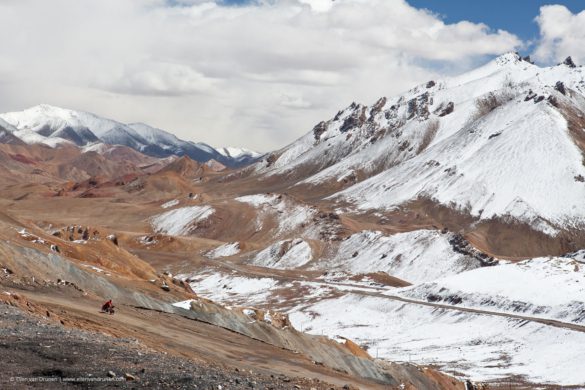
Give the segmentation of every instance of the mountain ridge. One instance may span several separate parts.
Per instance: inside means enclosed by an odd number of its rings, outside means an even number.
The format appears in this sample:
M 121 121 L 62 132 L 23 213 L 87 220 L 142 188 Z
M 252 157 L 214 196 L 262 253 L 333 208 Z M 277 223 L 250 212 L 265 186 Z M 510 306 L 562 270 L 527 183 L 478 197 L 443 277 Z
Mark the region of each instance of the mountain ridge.
M 389 210 L 425 197 L 438 203 L 481 219 L 508 217 L 531 224 L 550 235 L 555 235 L 559 228 L 576 228 L 567 218 L 575 215 L 571 210 L 585 210 L 580 199 L 585 198 L 585 186 L 580 185 L 580 178 L 585 176 L 583 139 L 576 129 L 582 127 L 585 107 L 585 72 L 570 61 L 542 69 L 515 53 L 507 53 L 476 69 L 462 75 L 421 84 L 402 94 L 389 98 L 383 97 L 370 106 L 354 103 L 342 110 L 332 119 L 320 122 L 310 132 L 284 148 L 272 153 L 249 169 L 258 180 L 287 180 L 292 188 L 309 191 L 315 190 L 358 211 Z M 546 205 L 549 197 L 563 201 L 556 211 Z M 585 214 L 577 213 L 581 224 L 585 224 Z M 562 185 L 556 184 L 558 175 L 562 175 Z M 524 185 L 514 185 L 519 179 Z

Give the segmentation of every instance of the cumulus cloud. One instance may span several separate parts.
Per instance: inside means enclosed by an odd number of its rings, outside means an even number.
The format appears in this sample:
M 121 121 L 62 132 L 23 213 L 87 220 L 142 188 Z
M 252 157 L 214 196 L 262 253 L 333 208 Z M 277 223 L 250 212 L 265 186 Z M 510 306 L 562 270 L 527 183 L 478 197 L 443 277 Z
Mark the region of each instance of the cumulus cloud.
M 585 10 L 578 13 L 574 14 L 563 5 L 548 5 L 540 8 L 540 14 L 535 18 L 540 28 L 540 39 L 535 50 L 535 58 L 546 63 L 558 62 L 569 56 L 581 63 L 585 63 L 585 45 L 582 44 L 585 40 Z
M 505 31 L 493 31 L 487 25 L 465 22 L 447 24 L 431 12 L 414 8 L 402 0 L 258 0 L 234 7 L 210 0 L 52 0 L 3 1 L 0 5 L 0 22 L 6 34 L 0 35 L 0 83 L 3 89 L 0 99 L 0 111 L 21 109 L 42 102 L 90 111 L 119 120 L 146 122 L 173 132 L 181 137 L 217 145 L 234 144 L 264 151 L 280 147 L 307 132 L 316 122 L 329 117 L 352 101 L 370 103 L 381 96 L 395 94 L 443 73 L 445 69 L 460 71 L 475 65 L 484 58 L 518 48 L 523 43 L 515 36 Z

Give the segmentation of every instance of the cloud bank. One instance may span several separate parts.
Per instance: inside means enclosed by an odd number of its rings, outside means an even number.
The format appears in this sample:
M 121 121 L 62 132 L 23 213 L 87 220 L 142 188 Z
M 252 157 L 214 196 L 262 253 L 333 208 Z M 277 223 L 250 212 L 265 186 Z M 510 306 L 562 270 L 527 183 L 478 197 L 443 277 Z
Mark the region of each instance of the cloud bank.
M 184 138 L 216 145 L 235 145 L 265 151 L 281 147 L 307 132 L 317 121 L 331 117 L 336 111 L 354 101 L 370 103 L 381 96 L 395 94 L 442 74 L 463 71 L 492 56 L 523 47 L 520 39 L 511 33 L 464 21 L 446 25 L 440 17 L 426 10 L 416 9 L 403 0 L 288 0 L 259 1 L 241 6 L 228 6 L 207 0 L 5 0 L 0 5 L 0 20 L 4 33 L 0 35 L 0 111 L 18 110 L 41 103 L 46 103 L 84 110 L 126 122 L 141 121 L 166 129 Z M 570 33 L 583 24 L 584 14 L 573 15 L 556 6 L 544 7 L 538 19 L 543 35 L 536 52 L 541 60 L 557 59 L 566 50 L 584 51 L 577 43 L 584 38 Z

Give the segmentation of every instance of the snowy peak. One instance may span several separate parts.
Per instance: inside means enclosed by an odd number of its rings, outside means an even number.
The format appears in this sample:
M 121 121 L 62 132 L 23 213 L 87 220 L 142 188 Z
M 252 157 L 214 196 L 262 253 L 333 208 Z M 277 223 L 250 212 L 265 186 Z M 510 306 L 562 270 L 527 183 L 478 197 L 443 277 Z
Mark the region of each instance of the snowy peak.
M 420 199 L 427 199 L 480 219 L 509 218 L 529 224 L 535 229 L 550 235 L 568 227 L 585 226 L 585 191 L 581 178 L 585 177 L 585 167 L 582 163 L 585 150 L 585 138 L 582 134 L 585 124 L 585 76 L 583 68 L 571 66 L 572 60 L 557 66 L 542 68 L 512 52 L 493 60 L 481 67 L 456 77 L 428 81 L 396 97 L 383 97 L 370 106 L 354 103 L 337 113 L 334 118 L 319 123 L 306 135 L 287 147 L 272 154 L 256 165 L 256 173 L 264 177 L 279 176 L 297 186 L 306 186 L 354 205 L 356 210 L 389 209 Z
M 1 118 L 18 130 L 13 133 L 27 143 L 43 143 L 54 146 L 63 143 L 72 143 L 78 146 L 84 146 L 101 141 L 96 134 L 102 134 L 120 124 L 114 121 L 101 118 L 89 113 L 65 109 L 45 104 L 41 104 L 23 111 L 0 114 Z
M 510 66 L 515 66 L 519 64 L 523 61 L 530 62 L 528 57 L 527 59 L 523 59 L 517 52 L 509 52 L 495 58 L 492 62 L 497 65 L 501 67 Z
M 80 111 L 71 110 L 44 104 L 43 104 L 18 112 L 13 112 L 0 114 L 2 118 L 20 130 L 32 130 L 38 132 L 44 129 L 44 132 L 57 131 L 67 127 L 75 129 L 91 129 L 91 132 L 99 136 L 103 134 L 120 123 L 115 121 L 99 117 L 93 114 Z

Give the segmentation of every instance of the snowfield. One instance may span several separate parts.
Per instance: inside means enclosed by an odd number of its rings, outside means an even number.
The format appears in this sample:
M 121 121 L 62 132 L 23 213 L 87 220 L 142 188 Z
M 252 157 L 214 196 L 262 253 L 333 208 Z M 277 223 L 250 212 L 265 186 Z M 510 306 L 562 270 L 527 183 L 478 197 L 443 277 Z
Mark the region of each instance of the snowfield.
M 215 211 L 211 206 L 193 206 L 191 207 L 184 207 L 168 211 L 152 218 L 151 223 L 154 231 L 158 233 L 163 233 L 171 235 L 187 235 L 193 230 L 193 224 L 205 220 L 211 216 Z
M 382 271 L 411 283 L 430 281 L 445 276 L 458 273 L 481 266 L 479 261 L 454 251 L 448 241 L 450 234 L 443 234 L 434 230 L 418 230 L 413 232 L 401 233 L 388 236 L 376 231 L 365 231 L 351 235 L 348 239 L 342 242 L 334 258 L 317 264 L 316 268 L 321 269 L 346 271 L 356 274 Z
M 294 327 L 315 334 L 324 334 L 332 338 L 342 336 L 369 347 L 369 354 L 389 360 L 436 365 L 441 368 L 480 381 L 499 379 L 519 375 L 532 382 L 565 385 L 584 385 L 585 373 L 581 368 L 581 363 L 585 356 L 585 333 L 514 319 L 471 313 L 466 313 L 410 304 L 379 298 L 349 294 L 342 297 L 325 300 L 288 314 Z
M 270 289 L 275 287 L 279 283 L 275 280 L 270 278 L 252 278 L 212 273 L 213 274 L 184 275 L 178 275 L 177 278 L 190 280 L 190 285 L 197 294 L 213 301 L 230 305 L 251 306 L 257 305 L 259 306 L 267 300 L 271 293 Z
M 516 376 L 533 383 L 580 386 L 585 382 L 585 372 L 579 368 L 585 356 L 585 333 L 517 318 L 461 311 L 399 301 L 390 296 L 384 297 L 385 289 L 324 282 L 299 281 L 295 282 L 213 273 L 190 275 L 190 284 L 198 295 L 227 305 L 251 306 L 267 310 L 286 310 L 294 327 L 316 335 L 325 335 L 333 339 L 348 338 L 365 347 L 372 356 L 392 361 L 401 361 L 436 366 L 460 376 L 478 381 L 489 381 Z M 480 299 L 489 295 L 489 278 L 485 273 L 492 273 L 496 278 L 498 268 L 510 267 L 501 281 L 495 284 L 491 302 L 497 302 L 498 297 L 508 293 L 517 304 L 521 299 L 535 304 L 562 305 L 572 300 L 571 291 L 577 291 L 583 274 L 574 270 L 572 260 L 565 259 L 566 263 L 545 259 L 536 259 L 532 270 L 524 263 L 476 269 L 443 279 L 458 281 L 456 285 L 468 286 Z M 420 285 L 399 289 L 386 290 L 387 294 L 408 296 L 419 287 L 433 284 L 424 283 Z M 489 311 L 506 312 L 494 304 L 477 307 Z M 297 291 L 298 296 L 282 298 L 283 291 Z M 522 282 L 524 293 L 517 293 L 513 286 Z M 538 281 L 544 293 L 530 283 Z M 565 280 L 570 287 L 562 287 Z M 511 283 L 518 276 L 518 283 Z M 187 308 L 189 303 L 180 303 Z
M 160 207 L 164 209 L 171 208 L 178 205 L 180 202 L 178 199 L 174 199 L 164 203 L 164 204 L 160 205 L 162 206 Z

